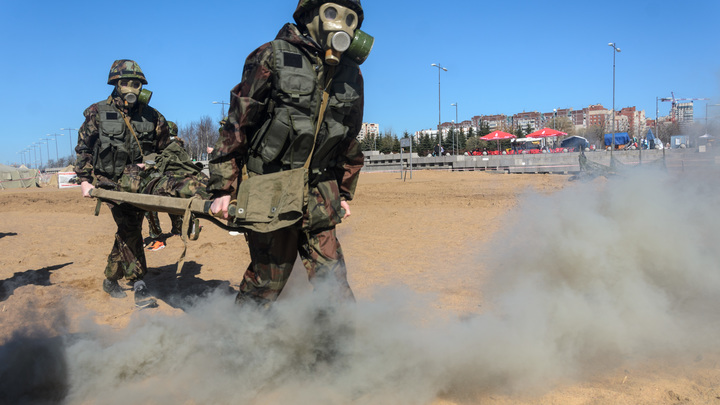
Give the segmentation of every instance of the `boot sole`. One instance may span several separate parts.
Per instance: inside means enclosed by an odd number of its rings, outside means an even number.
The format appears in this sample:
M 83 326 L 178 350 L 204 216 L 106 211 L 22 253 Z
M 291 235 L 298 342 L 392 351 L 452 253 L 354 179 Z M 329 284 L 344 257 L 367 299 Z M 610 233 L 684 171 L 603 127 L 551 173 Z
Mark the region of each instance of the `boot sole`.
M 153 299 L 147 299 L 142 301 L 135 303 L 135 306 L 140 309 L 149 308 L 154 308 L 158 306 L 157 300 Z

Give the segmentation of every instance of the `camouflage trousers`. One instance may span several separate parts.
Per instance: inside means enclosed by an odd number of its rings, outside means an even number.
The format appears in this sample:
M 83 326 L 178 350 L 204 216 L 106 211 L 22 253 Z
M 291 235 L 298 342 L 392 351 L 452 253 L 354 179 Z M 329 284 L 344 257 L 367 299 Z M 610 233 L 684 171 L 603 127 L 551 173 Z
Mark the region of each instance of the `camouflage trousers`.
M 117 226 L 114 245 L 107 261 L 107 265 L 105 269 L 105 277 L 111 280 L 119 280 L 124 277 L 130 281 L 135 281 L 143 278 L 147 270 L 146 260 L 143 245 L 142 231 L 143 211 L 140 211 L 135 208 L 125 204 L 119 204 L 107 203 L 110 209 Z
M 241 304 L 249 299 L 260 305 L 266 305 L 277 299 L 287 282 L 298 254 L 300 255 L 310 281 L 314 288 L 328 294 L 332 301 L 354 302 L 354 295 L 347 281 L 347 273 L 343 253 L 334 228 L 306 233 L 298 227 L 290 227 L 267 233 L 250 232 L 246 234 L 251 258 L 251 262 L 244 275 L 236 301 Z
M 159 238 L 163 234 L 162 229 L 160 223 L 159 216 L 157 212 L 145 212 L 145 216 L 148 221 L 149 235 L 150 239 L 155 239 Z M 178 236 L 181 232 L 182 222 L 182 217 L 179 215 L 168 214 L 171 221 L 171 233 Z

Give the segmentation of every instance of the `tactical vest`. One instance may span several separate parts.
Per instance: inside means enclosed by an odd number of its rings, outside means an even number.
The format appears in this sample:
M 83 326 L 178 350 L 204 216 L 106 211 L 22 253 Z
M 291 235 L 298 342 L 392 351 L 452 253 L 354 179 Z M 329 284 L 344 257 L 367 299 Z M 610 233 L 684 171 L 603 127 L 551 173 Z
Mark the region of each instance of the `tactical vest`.
M 322 100 L 323 84 L 318 83 L 318 75 L 312 62 L 300 49 L 284 40 L 273 40 L 272 46 L 275 69 L 271 79 L 273 85 L 268 110 L 268 118 L 249 140 L 247 167 L 249 171 L 259 174 L 263 174 L 302 167 L 312 149 L 316 122 Z M 337 147 L 342 141 L 357 134 L 350 134 L 348 128 L 343 122 L 361 97 L 361 88 L 358 82 L 360 71 L 358 65 L 344 57 L 336 68 L 329 94 L 329 100 L 324 119 L 317 137 L 316 145 L 310 167 L 311 171 L 317 173 L 334 165 L 340 151 Z M 320 69 L 327 68 L 320 65 Z
M 141 163 L 143 154 L 149 154 L 155 152 L 157 139 L 155 130 L 158 117 L 153 108 L 141 106 L 131 112 L 130 121 L 142 147 L 142 154 L 138 147 L 138 143 L 127 126 L 120 111 L 111 102 L 103 101 L 96 104 L 98 109 L 98 123 L 99 137 L 95 144 L 93 156 L 93 166 L 96 173 L 115 181 L 120 178 L 126 165 L 134 163 Z

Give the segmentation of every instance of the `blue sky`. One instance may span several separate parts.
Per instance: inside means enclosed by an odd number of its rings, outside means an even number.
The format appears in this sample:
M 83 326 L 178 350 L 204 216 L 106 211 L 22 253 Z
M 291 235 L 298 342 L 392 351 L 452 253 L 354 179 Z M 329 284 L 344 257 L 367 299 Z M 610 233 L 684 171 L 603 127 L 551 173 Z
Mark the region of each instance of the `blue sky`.
M 616 107 L 637 106 L 654 119 L 656 97 L 709 97 L 711 105 L 720 103 L 720 33 L 717 26 L 720 4 L 718 0 L 644 0 L 592 2 L 570 1 L 539 2 L 510 0 L 494 2 L 455 0 L 433 1 L 363 1 L 366 18 L 362 29 L 376 38 L 374 50 L 362 66 L 365 82 L 365 121 L 379 123 L 381 131 L 412 132 L 438 125 L 438 70 L 430 65 L 437 62 L 449 70 L 441 75 L 441 121 L 455 120 L 455 102 L 460 122 L 480 114 L 511 114 L 523 111 L 549 112 L 554 108 L 579 108 L 598 103 L 612 107 L 612 49 L 606 45 L 614 41 L 623 51 L 616 55 Z M 125 58 L 137 60 L 146 75 L 153 95 L 151 105 L 181 126 L 206 116 L 219 120 L 222 107 L 212 101 L 228 101 L 230 89 L 239 81 L 245 57 L 258 46 L 274 37 L 283 24 L 292 20 L 296 0 L 228 1 L 146 1 L 138 3 L 66 0 L 61 2 L 0 0 L 0 41 L 2 52 L 0 74 L 5 80 L 0 105 L 0 163 L 8 164 L 21 161 L 20 151 L 54 133 L 60 157 L 68 155 L 78 139 L 59 128 L 80 128 L 83 109 L 107 96 L 112 89 L 105 81 L 112 61 Z M 41 145 L 44 160 L 56 157 L 54 137 L 47 145 Z M 696 102 L 695 119 L 705 120 L 705 101 Z M 660 115 L 667 115 L 671 103 L 660 103 Z M 720 107 L 710 107 L 710 116 L 720 115 Z

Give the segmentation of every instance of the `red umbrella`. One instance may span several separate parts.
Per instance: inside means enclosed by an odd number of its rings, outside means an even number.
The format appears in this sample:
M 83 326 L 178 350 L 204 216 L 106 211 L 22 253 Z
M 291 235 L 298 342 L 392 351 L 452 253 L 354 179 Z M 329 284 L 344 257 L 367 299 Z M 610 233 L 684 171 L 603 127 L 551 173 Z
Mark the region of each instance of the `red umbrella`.
M 516 138 L 516 136 L 512 134 L 500 131 L 494 131 L 484 136 L 480 137 L 480 139 L 488 141 L 495 140 L 497 141 L 498 153 L 500 150 L 500 140 L 502 140 Z
M 516 138 L 516 136 L 512 134 L 500 131 L 494 131 L 484 136 L 480 137 L 480 139 L 488 141 L 495 140 L 502 140 Z
M 567 135 L 566 133 L 549 128 L 545 127 L 547 128 L 544 128 L 527 135 L 527 137 L 534 138 L 548 137 L 563 136 Z

